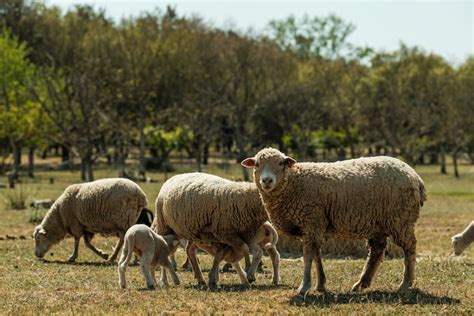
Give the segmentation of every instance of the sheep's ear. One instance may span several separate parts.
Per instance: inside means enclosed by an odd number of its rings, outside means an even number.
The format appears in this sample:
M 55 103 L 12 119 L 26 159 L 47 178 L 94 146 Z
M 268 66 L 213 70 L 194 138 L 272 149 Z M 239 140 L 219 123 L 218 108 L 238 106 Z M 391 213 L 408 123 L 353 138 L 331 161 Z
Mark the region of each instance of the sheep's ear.
M 241 163 L 242 166 L 248 168 L 253 168 L 255 165 L 255 158 L 248 158 L 244 159 Z
M 291 168 L 292 167 L 296 164 L 297 161 L 293 158 L 289 156 L 286 156 L 285 160 L 284 160 L 287 166 Z

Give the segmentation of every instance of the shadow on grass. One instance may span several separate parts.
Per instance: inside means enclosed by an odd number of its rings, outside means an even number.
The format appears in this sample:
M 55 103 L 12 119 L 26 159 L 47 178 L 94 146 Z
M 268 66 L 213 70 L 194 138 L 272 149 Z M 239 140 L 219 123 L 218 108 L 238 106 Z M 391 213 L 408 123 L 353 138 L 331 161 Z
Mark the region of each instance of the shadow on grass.
M 212 287 L 205 285 L 200 285 L 194 284 L 196 285 L 186 285 L 185 288 L 198 290 L 202 291 L 217 292 L 239 292 L 252 291 L 256 290 L 257 291 L 261 291 L 281 289 L 290 289 L 290 287 L 286 285 L 280 285 L 274 286 L 276 285 L 255 284 L 248 287 L 242 284 L 220 284 L 216 286 Z
M 295 296 L 290 299 L 289 304 L 293 306 L 310 306 L 315 305 L 323 307 L 335 304 L 348 304 L 357 303 L 361 304 L 374 303 L 397 304 L 406 304 L 404 305 L 421 304 L 439 305 L 450 304 L 456 304 L 460 303 L 460 300 L 446 296 L 439 297 L 417 289 L 411 289 L 404 293 L 384 291 L 373 291 L 362 293 L 340 293 L 340 294 L 329 292 L 322 293 L 318 295 L 311 294 L 304 297 L 300 295 Z
M 116 265 L 116 263 L 106 262 L 90 262 L 86 261 L 82 262 L 72 262 L 56 260 L 51 260 L 41 259 L 41 262 L 48 264 L 68 265 L 79 266 L 112 266 Z

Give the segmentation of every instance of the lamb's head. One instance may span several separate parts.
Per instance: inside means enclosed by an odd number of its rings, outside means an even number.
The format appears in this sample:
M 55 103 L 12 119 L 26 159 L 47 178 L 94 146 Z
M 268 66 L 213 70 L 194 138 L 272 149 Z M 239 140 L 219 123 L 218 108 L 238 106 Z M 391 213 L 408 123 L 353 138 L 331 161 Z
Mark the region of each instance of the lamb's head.
M 247 158 L 241 162 L 242 166 L 249 168 L 254 168 L 254 179 L 259 189 L 267 193 L 272 191 L 281 186 L 286 180 L 286 176 L 290 168 L 294 166 L 296 160 L 280 152 L 279 150 L 271 148 L 265 148 L 257 153 L 255 157 Z
M 459 234 L 452 237 L 452 242 L 454 254 L 457 256 L 459 255 L 467 248 L 468 244 L 464 242 L 463 237 L 461 234 Z
M 46 253 L 51 247 L 54 243 L 50 241 L 44 228 L 40 225 L 35 228 L 33 235 L 35 242 L 36 246 L 35 251 L 35 255 L 39 258 L 43 258 Z

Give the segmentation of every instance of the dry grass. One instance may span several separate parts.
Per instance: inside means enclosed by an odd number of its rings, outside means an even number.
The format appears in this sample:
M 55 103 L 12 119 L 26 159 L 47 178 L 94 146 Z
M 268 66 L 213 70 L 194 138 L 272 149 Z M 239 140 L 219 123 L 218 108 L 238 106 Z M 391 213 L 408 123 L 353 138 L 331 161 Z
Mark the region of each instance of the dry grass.
M 68 239 L 53 248 L 46 261 L 37 260 L 33 254 L 34 240 L 0 240 L 0 313 L 136 313 L 178 312 L 231 313 L 279 312 L 292 313 L 336 312 L 385 313 L 415 313 L 440 312 L 473 314 L 474 310 L 474 246 L 466 250 L 463 256 L 456 258 L 448 258 L 451 251 L 450 237 L 464 228 L 474 217 L 474 166 L 462 166 L 462 179 L 457 180 L 449 176 L 441 176 L 434 167 L 422 167 L 418 169 L 427 184 L 429 196 L 417 226 L 418 256 L 416 288 L 403 295 L 396 294 L 395 290 L 402 277 L 403 264 L 401 259 L 386 260 L 381 266 L 369 291 L 355 294 L 349 292 L 351 285 L 357 280 L 365 260 L 337 259 L 324 259 L 324 265 L 328 279 L 326 294 L 312 293 L 304 299 L 295 293 L 302 274 L 302 259 L 283 258 L 281 266 L 282 285 L 277 287 L 271 286 L 271 274 L 257 274 L 257 283 L 248 290 L 242 289 L 235 273 L 221 274 L 221 287 L 215 291 L 196 287 L 191 273 L 178 271 L 183 285 L 151 291 L 143 290 L 144 280 L 139 267 L 130 267 L 127 271 L 128 290 L 119 290 L 116 266 L 108 265 L 81 244 L 78 264 L 64 264 L 72 249 L 72 240 Z M 39 189 L 37 198 L 56 198 L 66 186 L 78 179 L 78 174 L 71 172 L 48 172 L 40 174 L 30 185 Z M 4 205 L 0 205 L 0 237 L 7 235 L 30 235 L 34 225 L 28 222 L 30 212 L 7 210 Z M 151 206 L 162 183 L 142 184 L 149 197 Z M 94 242 L 104 249 L 111 249 L 116 240 L 98 237 Z M 238 169 L 227 174 L 216 168 L 207 171 L 229 177 L 240 177 Z M 99 170 L 97 177 L 115 176 L 117 171 Z M 200 255 L 205 270 L 210 267 L 209 256 Z M 181 250 L 177 257 L 181 263 L 185 258 Z M 51 176 L 57 180 L 51 186 L 47 180 Z M 162 174 L 152 174 L 156 179 L 163 179 Z M 270 266 L 267 257 L 265 263 Z

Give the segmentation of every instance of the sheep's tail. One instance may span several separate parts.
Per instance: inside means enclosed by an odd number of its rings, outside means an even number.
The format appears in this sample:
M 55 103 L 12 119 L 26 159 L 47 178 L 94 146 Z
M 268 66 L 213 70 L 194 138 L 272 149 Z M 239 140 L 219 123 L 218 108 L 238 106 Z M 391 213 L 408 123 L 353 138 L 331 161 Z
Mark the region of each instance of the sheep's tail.
M 420 207 L 422 207 L 427 199 L 427 194 L 425 186 L 423 181 L 419 176 L 419 184 L 420 202 Z
M 278 234 L 275 229 L 269 222 L 265 222 L 263 225 L 265 229 L 272 237 L 272 241 L 266 244 L 265 244 L 264 248 L 267 250 L 276 247 L 276 245 L 278 241 Z
M 151 227 L 156 233 L 162 236 L 171 235 L 171 234 L 175 234 L 173 230 L 168 226 L 166 224 L 164 219 L 163 210 L 163 203 L 160 199 L 159 196 L 156 202 L 156 214 Z

